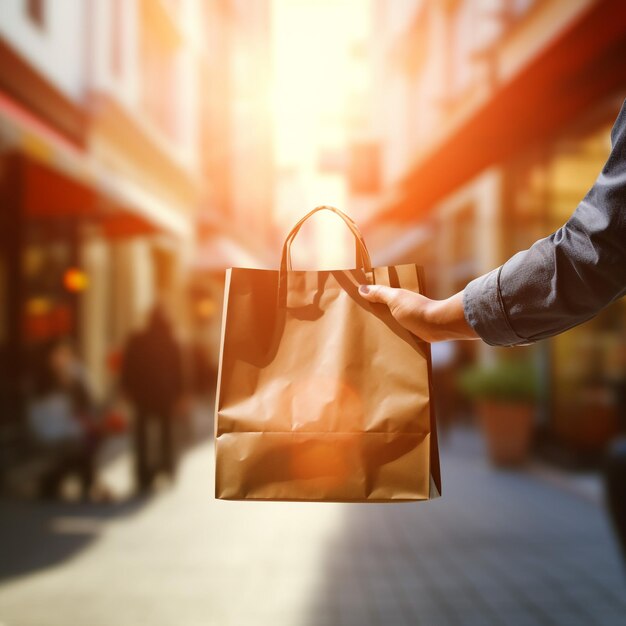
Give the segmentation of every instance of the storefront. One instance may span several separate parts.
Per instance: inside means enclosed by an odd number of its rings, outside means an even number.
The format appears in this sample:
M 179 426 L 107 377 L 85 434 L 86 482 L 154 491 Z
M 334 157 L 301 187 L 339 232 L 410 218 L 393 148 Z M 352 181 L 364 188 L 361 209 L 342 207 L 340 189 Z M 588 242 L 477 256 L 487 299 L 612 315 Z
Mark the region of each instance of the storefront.
M 191 233 L 189 220 L 176 214 L 144 190 L 139 190 L 121 176 L 113 177 L 90 159 L 88 154 L 33 117 L 24 109 L 2 96 L 0 106 L 0 298 L 3 303 L 0 320 L 0 469 L 12 463 L 10 456 L 18 459 L 26 433 L 25 407 L 33 389 L 33 373 L 49 343 L 61 338 L 73 341 L 100 399 L 106 394 L 111 375 L 109 359 L 113 350 L 119 347 L 160 295 L 180 302 L 176 289 L 182 289 L 181 261 Z
M 225 270 L 230 267 L 238 267 L 263 268 L 265 264 L 236 241 L 234 237 L 230 237 L 216 230 L 205 232 L 206 228 L 200 223 L 200 237 L 191 268 L 188 286 L 189 310 L 194 332 L 194 339 L 203 346 L 212 369 L 216 372 L 218 367 L 221 333 L 224 290 Z
M 544 436 L 549 445 L 553 443 L 567 462 L 583 463 L 596 457 L 620 428 L 619 418 L 624 395 L 619 392 L 626 380 L 626 303 L 621 300 L 614 303 L 594 319 L 550 340 L 545 347 L 537 347 L 549 378 L 546 385 Z M 617 94 L 592 107 L 574 123 L 556 134 L 554 138 L 522 154 L 507 166 L 507 182 L 504 203 L 509 209 L 503 231 L 506 249 L 511 254 L 530 245 L 537 239 L 559 228 L 569 217 L 596 179 L 610 153 L 610 132 L 623 98 L 623 94 Z
M 3 173 L 0 189 L 2 215 L 0 263 L 3 278 L 0 282 L 0 298 L 3 308 L 0 324 L 0 375 L 2 379 L 0 429 L 1 441 L 17 437 L 22 429 L 24 404 L 32 386 L 32 372 L 46 345 L 58 338 L 67 338 L 78 343 L 81 333 L 81 305 L 89 280 L 81 265 L 80 252 L 81 230 L 94 204 L 94 193 L 89 185 L 45 163 L 18 145 L 0 155 L 0 166 Z

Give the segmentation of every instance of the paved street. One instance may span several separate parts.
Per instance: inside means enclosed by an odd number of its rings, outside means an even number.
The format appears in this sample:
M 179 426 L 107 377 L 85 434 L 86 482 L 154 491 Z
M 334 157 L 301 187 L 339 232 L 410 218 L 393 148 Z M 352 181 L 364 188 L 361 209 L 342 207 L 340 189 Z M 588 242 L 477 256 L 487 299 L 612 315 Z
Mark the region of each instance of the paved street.
M 495 472 L 484 462 L 477 438 L 457 432 L 443 449 L 444 498 L 424 504 L 362 505 L 215 502 L 212 498 L 212 446 L 208 441 L 187 453 L 178 483 L 147 500 L 101 507 L 73 504 L 0 503 L 0 624 L 4 626 L 92 626 L 113 625 L 250 626 L 410 624 L 441 625 L 622 625 L 626 623 L 626 581 L 601 507 L 526 473 Z

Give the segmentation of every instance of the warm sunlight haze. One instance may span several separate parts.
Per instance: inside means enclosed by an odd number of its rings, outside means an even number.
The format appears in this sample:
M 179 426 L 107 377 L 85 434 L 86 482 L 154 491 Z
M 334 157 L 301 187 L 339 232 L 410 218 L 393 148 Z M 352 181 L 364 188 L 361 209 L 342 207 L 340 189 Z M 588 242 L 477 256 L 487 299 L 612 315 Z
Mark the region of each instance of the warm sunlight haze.
M 359 96 L 364 96 L 368 87 L 367 56 L 366 44 L 370 26 L 370 0 L 273 0 L 273 34 L 274 74 L 271 100 L 275 123 L 276 161 L 278 180 L 276 211 L 279 222 L 287 227 L 311 207 L 324 203 L 344 208 L 347 202 L 345 177 L 341 168 L 346 159 L 354 120 L 362 114 L 359 105 L 365 107 L 367 103 L 355 101 Z M 354 257 L 350 238 L 334 216 L 319 214 L 313 224 L 306 224 L 293 247 L 294 267 L 331 267 L 352 266 Z M 321 172 L 320 163 L 323 159 L 337 162 L 333 171 L 333 164 Z M 307 243 L 307 230 L 312 230 L 311 237 Z

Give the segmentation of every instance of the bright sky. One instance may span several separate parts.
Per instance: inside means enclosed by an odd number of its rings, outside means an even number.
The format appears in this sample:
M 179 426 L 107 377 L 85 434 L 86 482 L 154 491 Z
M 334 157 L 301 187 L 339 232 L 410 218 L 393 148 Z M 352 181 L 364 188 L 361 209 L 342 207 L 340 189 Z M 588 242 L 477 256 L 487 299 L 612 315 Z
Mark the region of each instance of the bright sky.
M 351 69 L 350 56 L 355 43 L 366 41 L 369 24 L 369 0 L 273 0 L 274 77 L 275 81 L 273 98 L 276 115 L 276 134 L 279 164 L 303 163 L 311 149 L 320 144 L 318 132 L 322 131 L 324 140 L 342 141 L 343 137 L 332 128 L 332 120 L 338 120 L 344 113 L 344 104 L 349 92 L 358 78 Z
M 273 98 L 275 121 L 275 146 L 279 177 L 277 193 L 277 218 L 286 225 L 295 222 L 303 213 L 320 204 L 334 204 L 340 208 L 346 208 L 345 181 L 340 174 L 320 174 L 317 167 L 321 149 L 346 147 L 348 135 L 347 122 L 349 111 L 346 106 L 351 94 L 359 89 L 364 78 L 355 66 L 353 51 L 356 45 L 366 42 L 369 29 L 370 0 L 273 0 L 274 85 Z M 299 256 L 306 262 L 315 262 L 322 257 L 328 264 L 341 263 L 344 233 L 333 215 L 320 219 L 316 239 L 325 241 L 325 254 L 312 253 Z

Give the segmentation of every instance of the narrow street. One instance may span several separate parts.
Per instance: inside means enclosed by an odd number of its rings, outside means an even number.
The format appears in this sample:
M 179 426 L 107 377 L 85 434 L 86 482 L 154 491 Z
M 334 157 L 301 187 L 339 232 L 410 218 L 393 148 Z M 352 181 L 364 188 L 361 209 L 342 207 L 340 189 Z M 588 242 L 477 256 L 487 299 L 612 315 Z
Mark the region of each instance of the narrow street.
M 626 477 L 626 231 L 626 0 L 0 0 L 0 626 L 626 626 L 626 564 L 605 506 L 601 471 L 606 471 L 619 538 L 626 538 Z M 366 485 L 382 504 L 215 501 L 212 404 L 216 393 L 233 442 L 218 472 L 218 493 L 255 495 L 254 484 L 301 497 Z M 440 444 L 443 497 L 428 502 L 383 504 L 384 496 L 405 498 L 426 446 L 427 399 L 448 434 Z M 504 463 L 531 458 L 523 468 L 496 469 L 486 457 L 483 434 L 501 439 Z M 176 477 L 153 476 L 161 468 L 173 475 L 179 448 L 184 448 Z M 362 427 L 371 435 L 367 445 L 351 445 Z M 316 445 L 315 436 L 331 432 L 333 445 Z
M 178 482 L 149 499 L 107 506 L 1 502 L 0 507 L 0 625 L 5 626 L 96 626 L 148 624 L 152 626 L 366 625 L 509 625 L 619 626 L 626 616 L 626 585 L 616 546 L 601 507 L 527 473 L 496 472 L 486 464 L 478 438 L 471 432 L 459 431 L 442 448 L 444 498 L 420 504 L 357 505 L 222 502 L 212 499 L 212 443 L 209 439 L 189 452 L 183 462 Z M 128 470 L 128 459 L 120 460 L 118 471 Z

